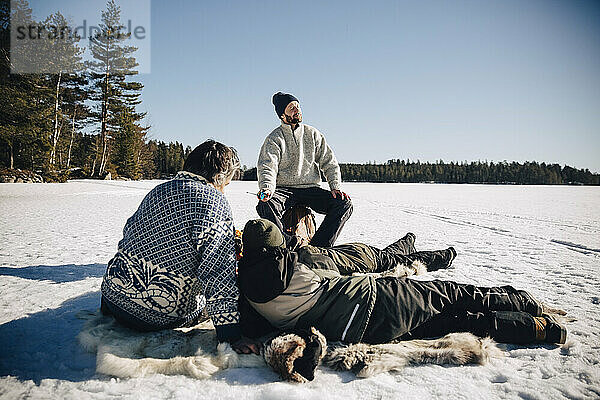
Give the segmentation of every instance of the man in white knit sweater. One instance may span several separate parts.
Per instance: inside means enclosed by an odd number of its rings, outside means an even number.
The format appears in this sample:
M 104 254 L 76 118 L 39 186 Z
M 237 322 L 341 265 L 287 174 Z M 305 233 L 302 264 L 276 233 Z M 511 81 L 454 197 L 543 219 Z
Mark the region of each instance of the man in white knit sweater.
M 311 240 L 312 245 L 323 247 L 332 247 L 343 226 L 352 213 L 352 204 L 348 195 L 341 190 L 341 175 L 339 166 L 334 154 L 324 137 L 316 128 L 302 123 L 302 114 L 298 99 L 290 94 L 279 92 L 272 97 L 276 113 L 281 121 L 281 125 L 273 130 L 265 140 L 259 155 L 257 170 L 259 189 L 257 211 L 260 216 L 271 221 L 284 231 L 281 219 L 283 213 L 286 209 L 298 204 L 307 206 L 316 212 L 325 215 L 325 219 Z M 330 188 L 330 192 L 321 188 L 321 172 L 325 176 Z M 292 236 L 284 232 L 287 241 L 292 240 Z

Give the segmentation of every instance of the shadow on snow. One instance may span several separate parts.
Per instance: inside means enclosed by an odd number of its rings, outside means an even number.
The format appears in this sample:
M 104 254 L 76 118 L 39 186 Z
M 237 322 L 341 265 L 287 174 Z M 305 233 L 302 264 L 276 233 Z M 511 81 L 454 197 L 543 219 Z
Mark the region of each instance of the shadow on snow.
M 92 264 L 82 265 L 69 264 L 52 266 L 47 265 L 29 266 L 20 268 L 0 267 L 0 276 L 13 276 L 31 280 L 46 281 L 52 281 L 56 283 L 63 283 L 83 280 L 89 277 L 103 277 L 107 267 L 107 264 Z
M 96 375 L 96 354 L 88 353 L 80 346 L 77 337 L 85 322 L 75 316 L 82 310 L 96 311 L 99 307 L 101 294 L 98 290 L 64 301 L 58 308 L 41 311 L 0 325 L 0 345 L 0 376 L 13 376 L 22 381 L 30 380 L 39 385 L 43 379 L 52 379 L 79 382 L 96 378 L 107 379 Z M 215 375 L 213 379 L 225 381 L 229 384 L 259 384 L 279 381 L 278 375 L 266 367 L 251 370 L 238 368 L 223 371 Z
M 49 309 L 26 316 L 0 325 L 0 356 L 0 376 L 10 375 L 22 380 L 32 380 L 38 385 L 42 379 L 56 379 L 72 381 L 86 381 L 95 375 L 95 368 L 96 356 L 84 351 L 77 340 L 77 336 L 83 325 L 84 321 L 77 318 L 76 314 L 82 310 L 95 310 L 99 308 L 100 300 L 100 291 L 95 291 L 68 300 L 55 309 Z

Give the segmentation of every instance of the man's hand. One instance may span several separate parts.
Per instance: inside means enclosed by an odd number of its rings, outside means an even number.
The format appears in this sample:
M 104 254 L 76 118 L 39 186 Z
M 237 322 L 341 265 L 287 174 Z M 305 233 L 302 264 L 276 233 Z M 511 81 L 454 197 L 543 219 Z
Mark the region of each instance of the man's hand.
M 331 190 L 331 192 L 334 198 L 337 198 L 338 195 L 342 200 L 350 200 L 350 195 L 349 197 L 346 193 L 339 190 Z
M 258 199 L 263 202 L 267 202 L 271 197 L 272 194 L 271 194 L 270 190 L 266 189 L 261 189 L 257 194 Z
M 252 353 L 260 355 L 260 351 L 262 347 L 262 343 L 253 339 L 242 336 L 241 338 L 231 344 L 232 349 L 239 354 L 248 354 Z

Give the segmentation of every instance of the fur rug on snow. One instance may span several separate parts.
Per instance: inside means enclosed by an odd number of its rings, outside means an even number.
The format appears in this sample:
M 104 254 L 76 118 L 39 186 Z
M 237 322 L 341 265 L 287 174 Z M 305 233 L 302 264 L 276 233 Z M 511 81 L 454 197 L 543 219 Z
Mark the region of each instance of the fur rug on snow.
M 123 378 L 140 377 L 156 374 L 183 375 L 204 380 L 219 371 L 230 368 L 271 366 L 284 379 L 290 381 L 305 382 L 314 378 L 314 369 L 323 357 L 322 364 L 337 370 L 351 370 L 361 378 L 388 371 L 398 371 L 408 365 L 428 363 L 461 365 L 471 363 L 483 364 L 491 357 L 499 356 L 501 352 L 490 338 L 480 339 L 469 333 L 453 333 L 436 340 L 415 340 L 379 345 L 358 344 L 344 345 L 337 343 L 326 346 L 324 337 L 313 328 L 314 338 L 305 340 L 296 334 L 281 335 L 266 342 L 261 356 L 250 354 L 238 354 L 226 343 L 217 343 L 215 332 L 211 322 L 207 321 L 192 328 L 145 333 L 136 332 L 123 327 L 112 318 L 103 316 L 98 312 L 81 312 L 78 316 L 86 321 L 78 337 L 81 344 L 86 350 L 97 354 L 96 373 Z M 304 353 L 318 342 L 326 352 L 317 347 L 311 360 L 303 366 L 298 358 L 306 358 Z
M 329 349 L 322 363 L 336 370 L 349 370 L 355 373 L 359 377 L 368 377 L 380 373 L 390 371 L 398 371 L 410 364 L 452 364 L 457 365 L 472 364 L 484 364 L 492 357 L 501 356 L 502 352 L 491 338 L 479 338 L 470 333 L 452 333 L 438 339 L 401 341 L 387 344 L 371 345 L 362 343 L 345 346 L 341 345 Z
M 264 367 L 265 363 L 262 357 L 257 355 L 239 355 L 226 343 L 218 343 L 213 325 L 210 321 L 203 322 L 195 327 L 144 333 L 134 331 L 121 326 L 111 317 L 103 316 L 99 311 L 94 313 L 90 312 L 81 312 L 78 317 L 87 320 L 78 337 L 80 344 L 88 351 L 97 354 L 96 373 L 123 378 L 140 377 L 156 374 L 175 375 L 184 375 L 199 379 L 205 379 L 222 369 L 242 367 Z

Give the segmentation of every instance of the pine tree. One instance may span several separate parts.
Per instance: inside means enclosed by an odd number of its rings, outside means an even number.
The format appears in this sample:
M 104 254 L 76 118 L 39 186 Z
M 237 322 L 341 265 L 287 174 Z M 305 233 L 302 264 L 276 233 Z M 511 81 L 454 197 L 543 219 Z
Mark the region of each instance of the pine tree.
M 53 128 L 51 135 L 51 149 L 49 163 L 52 167 L 56 162 L 57 146 L 61 134 L 62 128 L 66 126 L 68 122 L 61 106 L 64 88 L 69 87 L 72 91 L 74 81 L 80 85 L 84 84 L 80 78 L 83 74 L 84 65 L 82 61 L 83 50 L 78 45 L 79 38 L 75 35 L 69 35 L 67 19 L 58 11 L 45 19 L 44 24 L 48 33 L 48 39 L 41 42 L 47 47 L 44 51 L 51 52 L 52 56 L 51 61 L 45 65 L 40 65 L 40 72 L 46 71 L 51 74 L 47 80 L 53 84 L 54 90 L 54 105 Z
M 135 126 L 127 113 L 121 113 L 116 117 L 121 119 L 118 120 L 119 128 L 115 134 L 115 137 L 113 153 L 116 170 L 118 175 L 136 179 L 139 174 L 136 163 L 136 144 L 137 142 Z
M 144 167 L 149 169 L 143 165 L 149 158 L 146 152 L 145 137 L 147 129 L 135 124 L 133 120 L 133 116 L 127 112 L 122 112 L 117 115 L 119 128 L 115 135 L 114 148 L 114 162 L 116 169 L 118 175 L 134 179 L 139 179 L 142 175 L 142 171 Z
M 133 56 L 137 48 L 124 44 L 130 34 L 124 32 L 124 26 L 120 20 L 120 9 L 113 0 L 108 0 L 107 9 L 102 12 L 102 20 L 99 31 L 90 40 L 90 47 L 94 61 L 89 64 L 92 72 L 91 77 L 95 89 L 94 98 L 98 104 L 97 120 L 100 126 L 100 132 L 97 153 L 92 170 L 92 174 L 102 175 L 107 169 L 110 153 L 110 146 L 109 141 L 114 134 L 120 130 L 125 130 L 119 134 L 128 136 L 129 125 L 119 125 L 124 123 L 137 125 L 145 114 L 136 112 L 135 107 L 140 101 L 139 99 L 143 85 L 138 82 L 127 81 L 127 77 L 137 74 L 136 68 L 138 64 Z M 119 160 L 122 165 L 125 160 Z
M 61 168 L 69 169 L 71 165 L 73 148 L 76 144 L 76 140 L 82 135 L 77 135 L 77 132 L 86 126 L 89 122 L 91 116 L 91 112 L 87 102 L 90 95 L 88 88 L 88 81 L 85 74 L 71 76 L 65 83 L 62 99 L 62 112 L 64 123 L 68 128 L 69 136 L 65 135 L 61 149 L 64 154 L 64 161 L 60 163 Z

